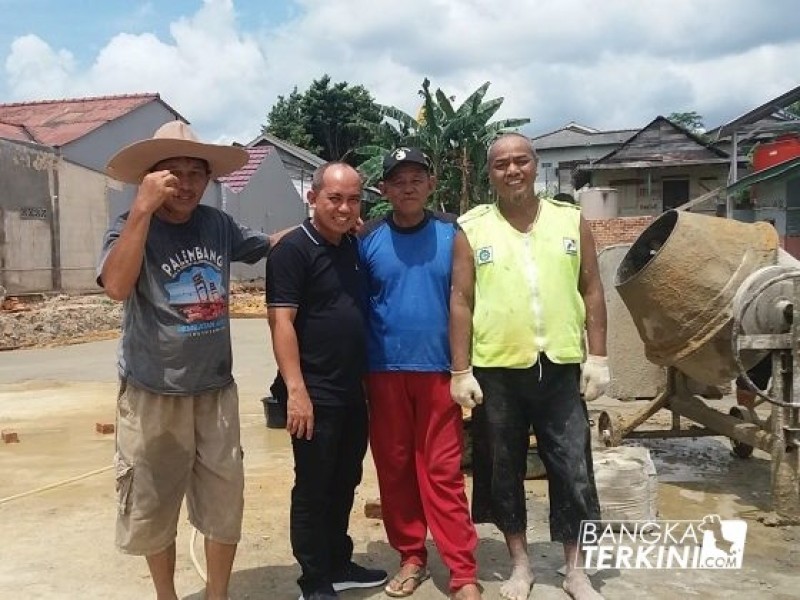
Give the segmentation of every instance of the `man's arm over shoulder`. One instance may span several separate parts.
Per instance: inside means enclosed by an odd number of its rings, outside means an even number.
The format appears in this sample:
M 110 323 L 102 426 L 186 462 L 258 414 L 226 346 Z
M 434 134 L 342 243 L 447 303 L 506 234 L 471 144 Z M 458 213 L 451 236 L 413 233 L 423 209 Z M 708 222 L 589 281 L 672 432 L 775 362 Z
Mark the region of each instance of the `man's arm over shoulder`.
M 607 352 L 606 345 L 607 316 L 603 285 L 601 280 L 594 237 L 588 222 L 580 216 L 580 256 L 579 291 L 584 301 L 586 312 L 586 326 L 588 350 L 589 355 L 606 356 Z
M 231 261 L 236 262 L 242 262 L 253 264 L 264 258 L 273 247 L 288 233 L 297 228 L 299 224 L 290 226 L 272 234 L 266 234 L 252 229 L 237 222 L 231 217 L 224 213 L 233 229 L 233 240 Z

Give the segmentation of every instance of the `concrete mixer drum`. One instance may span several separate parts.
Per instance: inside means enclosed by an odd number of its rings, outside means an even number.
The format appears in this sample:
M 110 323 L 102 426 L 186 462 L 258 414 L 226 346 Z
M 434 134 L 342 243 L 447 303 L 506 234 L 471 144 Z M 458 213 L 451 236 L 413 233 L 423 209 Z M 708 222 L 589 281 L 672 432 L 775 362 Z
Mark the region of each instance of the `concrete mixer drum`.
M 647 358 L 655 364 L 676 368 L 698 381 L 711 385 L 725 384 L 738 375 L 739 369 L 731 355 L 732 300 L 740 284 L 754 271 L 777 263 L 779 241 L 775 229 L 767 223 L 748 224 L 720 218 L 671 210 L 661 215 L 636 240 L 620 264 L 616 274 L 615 287 L 629 311 L 644 343 Z M 747 369 L 763 359 L 764 353 L 750 352 L 741 357 Z
M 667 369 L 666 388 L 635 416 L 615 421 L 610 414 L 601 416 L 599 433 L 607 444 L 616 444 L 627 438 L 725 436 L 735 442 L 734 452 L 745 458 L 756 448 L 771 455 L 773 511 L 793 523 L 800 523 L 800 263 L 781 251 L 776 230 L 767 223 L 748 223 L 672 210 L 661 215 L 639 236 L 622 259 L 616 272 L 615 287 L 627 308 L 644 345 L 646 359 Z M 690 390 L 690 378 L 712 386 L 727 383 L 739 376 L 770 408 L 770 418 L 761 420 L 752 407 L 724 412 L 707 403 L 710 399 Z M 771 365 L 772 384 L 769 390 L 758 390 L 746 372 L 767 359 Z M 672 415 L 672 426 L 669 430 L 636 429 L 659 410 L 668 410 Z M 684 426 L 682 418 L 699 425 Z

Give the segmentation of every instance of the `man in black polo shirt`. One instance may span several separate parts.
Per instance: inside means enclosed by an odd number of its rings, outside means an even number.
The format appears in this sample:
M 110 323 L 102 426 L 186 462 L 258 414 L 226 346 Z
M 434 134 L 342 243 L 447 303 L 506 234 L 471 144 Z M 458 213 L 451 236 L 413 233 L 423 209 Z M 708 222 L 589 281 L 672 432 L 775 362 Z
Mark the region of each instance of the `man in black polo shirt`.
M 362 382 L 366 364 L 365 345 L 364 289 L 356 239 L 350 233 L 359 217 L 362 186 L 359 174 L 347 164 L 334 162 L 321 166 L 314 174 L 308 198 L 315 215 L 289 234 L 273 250 L 267 260 L 268 316 L 279 374 L 272 391 L 287 406 L 287 429 L 292 437 L 295 471 L 290 518 L 291 545 L 303 572 L 298 581 L 305 600 L 335 599 L 337 590 L 382 585 L 388 577 L 384 570 L 364 568 L 352 562 L 353 543 L 347 532 L 356 487 L 362 478 L 362 463 L 367 447 L 367 414 Z

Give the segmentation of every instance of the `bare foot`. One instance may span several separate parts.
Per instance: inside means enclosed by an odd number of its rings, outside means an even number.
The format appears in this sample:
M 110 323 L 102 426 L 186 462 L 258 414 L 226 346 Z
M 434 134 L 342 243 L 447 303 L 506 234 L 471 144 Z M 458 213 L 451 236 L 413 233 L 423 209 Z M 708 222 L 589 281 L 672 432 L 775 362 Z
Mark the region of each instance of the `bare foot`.
M 573 569 L 567 573 L 562 584 L 563 590 L 575 600 L 603 600 L 603 596 L 593 589 L 591 582 L 583 569 Z
M 482 598 L 481 592 L 476 584 L 466 584 L 450 595 L 450 600 L 481 600 Z
M 533 584 L 534 578 L 529 566 L 525 565 L 516 565 L 513 569 L 511 575 L 507 581 L 501 585 L 500 592 L 501 597 L 510 600 L 527 600 Z

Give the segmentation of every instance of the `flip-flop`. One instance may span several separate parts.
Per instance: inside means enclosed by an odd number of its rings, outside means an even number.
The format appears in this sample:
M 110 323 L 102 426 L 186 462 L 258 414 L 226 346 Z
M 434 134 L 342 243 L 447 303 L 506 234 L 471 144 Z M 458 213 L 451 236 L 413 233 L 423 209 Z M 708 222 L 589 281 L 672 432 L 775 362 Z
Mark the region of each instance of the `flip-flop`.
M 427 568 L 420 568 L 419 570 L 405 577 L 401 577 L 400 572 L 394 575 L 383 591 L 389 596 L 396 598 L 408 597 L 414 593 L 422 583 L 430 577 L 430 573 Z M 410 581 L 414 583 L 412 589 L 405 589 L 405 585 Z M 396 585 L 398 589 L 393 589 L 392 585 Z

